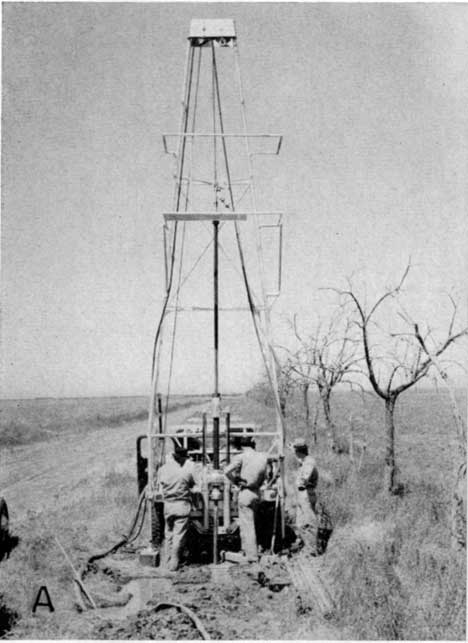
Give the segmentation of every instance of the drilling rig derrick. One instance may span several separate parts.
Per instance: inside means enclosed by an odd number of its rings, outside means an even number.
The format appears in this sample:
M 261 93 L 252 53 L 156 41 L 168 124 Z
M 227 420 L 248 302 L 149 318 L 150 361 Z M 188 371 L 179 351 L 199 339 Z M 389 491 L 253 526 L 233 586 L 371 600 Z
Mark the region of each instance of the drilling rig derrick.
M 165 297 L 154 345 L 148 433 L 138 439 L 139 484 L 141 493 L 145 493 L 151 517 L 150 558 L 155 563 L 164 535 L 163 501 L 158 482 L 158 471 L 167 453 L 176 445 L 186 447 L 198 473 L 192 510 L 189 547 L 216 563 L 222 550 L 239 550 L 237 490 L 223 474 L 223 468 L 238 450 L 236 438 L 247 435 L 261 441 L 269 463 L 267 481 L 263 488 L 259 512 L 267 535 L 262 545 L 269 550 L 280 547 L 285 535 L 284 494 L 284 459 L 285 433 L 278 395 L 276 369 L 270 335 L 270 310 L 281 288 L 281 259 L 282 213 L 258 210 L 254 171 L 254 157 L 260 154 L 278 155 L 283 137 L 273 134 L 249 133 L 241 75 L 237 34 L 233 20 L 197 20 L 191 22 L 187 48 L 179 130 L 162 136 L 164 151 L 173 157 L 175 166 L 172 208 L 163 214 L 165 273 Z M 220 382 L 220 315 L 227 311 L 250 316 L 260 353 L 275 402 L 276 425 L 266 432 L 245 417 L 235 417 L 224 407 Z M 212 333 L 212 392 L 210 409 L 182 424 L 171 426 L 167 420 L 177 315 L 187 312 L 210 314 Z M 187 270 L 185 253 L 192 239 L 191 232 L 197 226 L 209 231 L 209 244 L 201 249 L 200 258 L 212 247 L 211 275 L 207 287 L 213 292 L 210 306 L 197 305 L 185 307 L 181 304 L 181 291 L 193 264 Z M 236 265 L 244 292 L 245 306 L 237 307 L 220 305 L 220 291 L 223 287 L 220 265 L 221 234 L 230 234 L 236 253 Z M 275 233 L 277 263 L 272 286 L 263 254 L 263 234 L 266 229 Z M 163 394 L 161 373 L 164 348 L 171 358 L 167 389 Z M 142 443 L 146 440 L 147 458 L 142 457 Z M 225 82 L 228 69 L 233 82 Z M 223 355 L 230 351 L 223 347 Z

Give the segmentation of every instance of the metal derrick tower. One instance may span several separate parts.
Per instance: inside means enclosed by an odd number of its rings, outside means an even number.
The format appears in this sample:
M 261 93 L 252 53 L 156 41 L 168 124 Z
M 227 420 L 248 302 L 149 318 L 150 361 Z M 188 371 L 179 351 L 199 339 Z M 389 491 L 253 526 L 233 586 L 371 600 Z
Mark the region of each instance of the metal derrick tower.
M 175 159 L 173 209 L 164 213 L 165 294 L 162 312 L 155 336 L 152 364 L 152 382 L 148 429 L 148 479 L 147 498 L 153 503 L 158 468 L 167 438 L 178 440 L 182 435 L 167 428 L 167 415 L 178 314 L 186 312 L 210 314 L 211 322 L 212 349 L 213 383 L 211 412 L 212 432 L 212 469 L 220 471 L 220 434 L 229 444 L 229 418 L 224 429 L 220 425 L 223 414 L 220 381 L 220 314 L 244 311 L 250 316 L 269 382 L 274 395 L 277 419 L 274 429 L 260 434 L 270 441 L 270 453 L 275 453 L 279 464 L 279 496 L 284 500 L 283 469 L 285 435 L 278 394 L 276 368 L 270 335 L 270 309 L 281 288 L 281 259 L 282 213 L 258 210 L 253 158 L 257 155 L 278 155 L 283 138 L 279 135 L 248 132 L 237 37 L 234 20 L 192 20 L 188 40 L 182 96 L 182 104 L 179 131 L 163 135 L 164 150 Z M 229 233 L 237 256 L 235 261 L 244 292 L 245 304 L 239 307 L 220 305 L 220 293 L 225 285 L 220 269 L 220 251 L 225 254 L 220 238 L 221 230 L 225 234 Z M 213 296 L 209 306 L 194 305 L 185 307 L 179 303 L 183 285 L 208 250 L 212 250 L 210 286 Z M 187 266 L 187 252 L 191 231 L 196 225 L 210 232 L 210 239 L 195 261 Z M 270 232 L 275 244 L 276 262 L 274 279 L 264 257 L 264 236 Z M 169 355 L 169 366 L 167 391 L 161 391 L 161 362 L 164 351 Z M 204 417 L 203 442 L 210 431 Z M 221 84 L 229 70 L 232 82 Z M 284 516 L 281 529 L 284 534 Z

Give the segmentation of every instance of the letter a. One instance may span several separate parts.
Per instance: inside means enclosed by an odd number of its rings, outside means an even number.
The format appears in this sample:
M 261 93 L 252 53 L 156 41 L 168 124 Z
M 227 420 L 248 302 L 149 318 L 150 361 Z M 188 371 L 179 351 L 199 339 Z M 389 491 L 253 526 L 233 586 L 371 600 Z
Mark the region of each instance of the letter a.
M 55 610 L 53 605 L 48 591 L 46 586 L 41 586 L 38 593 L 31 612 L 35 613 L 38 606 L 47 606 L 50 612 L 54 612 Z M 41 602 L 40 600 L 43 591 L 45 595 L 46 602 Z

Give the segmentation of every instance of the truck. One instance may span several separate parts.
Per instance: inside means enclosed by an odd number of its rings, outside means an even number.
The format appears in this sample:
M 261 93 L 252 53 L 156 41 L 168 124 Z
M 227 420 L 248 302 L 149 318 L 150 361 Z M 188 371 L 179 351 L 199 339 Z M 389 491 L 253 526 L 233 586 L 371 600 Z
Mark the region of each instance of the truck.
M 158 468 L 172 447 L 180 446 L 186 448 L 195 473 L 196 485 L 193 490 L 189 537 L 186 555 L 189 562 L 219 562 L 227 552 L 238 552 L 241 546 L 239 529 L 237 500 L 238 490 L 223 474 L 223 468 L 241 453 L 239 442 L 241 437 L 246 436 L 257 442 L 263 452 L 274 433 L 262 431 L 255 423 L 238 417 L 231 418 L 230 412 L 223 413 L 218 437 L 214 434 L 209 414 L 205 412 L 200 415 L 190 417 L 182 424 L 171 427 L 168 431 L 159 433 L 159 461 Z M 266 478 L 261 489 L 261 496 L 257 514 L 257 538 L 260 549 L 265 552 L 276 553 L 283 547 L 288 535 L 294 540 L 294 534 L 285 524 L 282 499 L 282 461 L 279 455 L 267 452 L 268 465 Z M 151 541 L 154 547 L 159 551 L 164 540 L 164 504 L 161 489 L 156 475 L 151 509 L 152 521 Z M 144 493 L 148 480 L 148 457 L 143 452 L 148 443 L 146 434 L 137 438 L 137 473 L 139 493 Z

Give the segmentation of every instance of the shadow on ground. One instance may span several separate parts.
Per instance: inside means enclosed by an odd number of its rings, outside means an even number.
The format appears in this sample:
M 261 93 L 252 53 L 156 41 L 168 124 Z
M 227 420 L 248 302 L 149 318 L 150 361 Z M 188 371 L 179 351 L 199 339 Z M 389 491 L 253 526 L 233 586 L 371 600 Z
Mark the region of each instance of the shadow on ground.
M 9 558 L 10 554 L 18 545 L 20 541 L 19 537 L 8 534 L 1 543 L 0 550 L 0 562 L 5 559 Z

